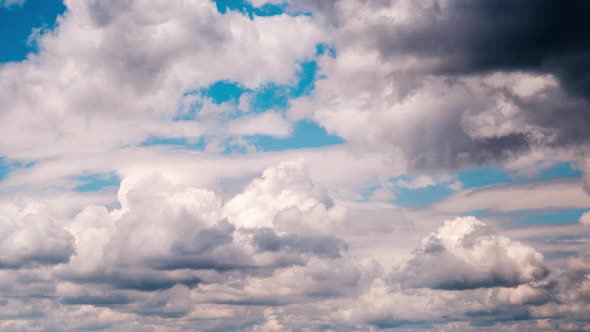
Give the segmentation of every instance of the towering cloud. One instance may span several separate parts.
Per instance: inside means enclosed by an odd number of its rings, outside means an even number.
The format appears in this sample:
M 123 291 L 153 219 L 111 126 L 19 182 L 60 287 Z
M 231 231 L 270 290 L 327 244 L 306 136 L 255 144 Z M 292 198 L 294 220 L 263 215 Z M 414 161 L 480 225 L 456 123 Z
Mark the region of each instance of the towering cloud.
M 415 255 L 395 276 L 405 288 L 412 288 L 423 287 L 435 289 L 460 290 L 468 289 L 498 287 L 511 287 L 539 280 L 546 276 L 547 271 L 543 263 L 543 256 L 532 248 L 511 240 L 494 232 L 487 226 L 473 217 L 465 217 L 447 221 L 443 226 L 423 240 L 422 244 L 416 251 Z

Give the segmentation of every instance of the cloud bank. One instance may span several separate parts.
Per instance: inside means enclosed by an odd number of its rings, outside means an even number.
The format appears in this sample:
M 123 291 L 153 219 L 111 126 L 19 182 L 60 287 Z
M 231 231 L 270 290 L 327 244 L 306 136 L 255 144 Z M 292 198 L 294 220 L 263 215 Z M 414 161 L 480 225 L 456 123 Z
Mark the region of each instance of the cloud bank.
M 67 10 L 55 20 L 55 27 L 31 27 L 31 52 L 21 61 L 0 63 L 0 331 L 367 331 L 384 330 L 419 331 L 590 331 L 590 259 L 588 252 L 589 197 L 590 53 L 588 2 L 538 0 L 477 2 L 464 0 L 432 0 L 142 1 L 64 0 Z M 518 217 L 565 210 L 552 225 L 542 218 L 529 225 L 515 225 Z M 0 1 L 0 13 L 20 11 L 19 1 Z M 409 197 L 422 204 L 402 205 Z M 500 172 L 506 180 L 487 180 Z

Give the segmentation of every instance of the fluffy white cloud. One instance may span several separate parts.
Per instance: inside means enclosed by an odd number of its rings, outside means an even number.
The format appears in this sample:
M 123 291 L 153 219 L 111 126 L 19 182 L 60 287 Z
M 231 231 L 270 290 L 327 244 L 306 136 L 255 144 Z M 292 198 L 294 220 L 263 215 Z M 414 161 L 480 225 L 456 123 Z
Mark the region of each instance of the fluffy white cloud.
M 188 328 L 198 321 L 208 328 L 273 330 L 332 326 L 336 329 L 382 328 L 410 324 L 446 324 L 457 319 L 487 325 L 490 321 L 518 319 L 532 307 L 557 315 L 548 295 L 555 283 L 545 281 L 546 270 L 542 256 L 533 249 L 496 233 L 475 218 L 459 218 L 449 221 L 425 239 L 409 260 L 393 274 L 384 273 L 385 268 L 365 254 L 366 246 L 379 238 L 369 231 L 401 220 L 379 219 L 375 213 L 377 206 L 339 205 L 310 179 L 301 163 L 291 161 L 268 169 L 231 200 L 226 203 L 213 191 L 191 187 L 160 175 L 129 177 L 124 180 L 119 191 L 120 207 L 110 210 L 101 206 L 89 206 L 68 222 L 67 230 L 75 240 L 75 251 L 69 263 L 45 268 L 52 272 L 32 270 L 28 280 L 44 274 L 49 277 L 34 284 L 22 284 L 0 273 L 0 286 L 10 284 L 16 292 L 54 294 L 60 302 L 58 306 L 49 300 L 31 303 L 27 311 L 45 310 L 46 325 L 69 326 L 65 322 L 79 316 L 82 309 L 93 322 L 114 329 L 143 328 L 151 324 L 180 330 Z M 232 214 L 227 207 L 239 201 L 243 209 L 253 206 L 256 213 Z M 346 239 L 364 238 L 365 242 L 357 242 L 347 250 L 339 235 Z M 331 220 L 327 210 L 341 209 L 347 213 Z M 23 303 L 10 302 L 11 307 L 23 310 Z M 166 325 L 166 317 L 178 318 L 173 325 Z M 31 320 L 23 320 L 25 330 L 35 323 Z M 284 216 L 285 211 L 298 210 L 295 216 Z M 264 306 L 256 310 L 248 309 L 251 305 Z M 135 326 L 126 325 L 131 320 L 138 321 Z M 581 291 L 585 284 L 581 280 L 578 287 Z M 394 228 L 393 232 L 408 231 Z M 368 222 L 368 230 L 361 229 Z M 388 216 L 394 211 L 383 211 Z M 571 281 L 558 281 L 565 285 Z M 265 207 L 264 202 L 274 202 Z
M 4 64 L 0 69 L 0 105 L 3 110 L 0 114 L 6 135 L 0 141 L 0 153 L 14 158 L 34 159 L 73 153 L 98 152 L 140 143 L 149 136 L 198 136 L 207 131 L 213 135 L 219 134 L 213 124 L 172 122 L 183 93 L 204 87 L 219 80 L 234 80 L 249 88 L 272 82 L 279 84 L 295 83 L 298 62 L 314 55 L 316 45 L 324 39 L 324 33 L 310 17 L 285 15 L 250 18 L 235 12 L 219 13 L 213 1 L 187 1 L 172 4 L 162 1 L 116 3 L 89 0 L 85 1 L 66 1 L 67 11 L 58 21 L 57 28 L 38 37 L 39 54 L 31 54 L 25 62 Z M 299 42 L 286 44 L 280 41 L 295 39 Z M 21 133 L 35 132 L 34 138 Z
M 340 304 L 339 309 L 332 312 L 333 319 L 351 324 L 365 324 L 383 329 L 415 326 L 422 329 L 435 324 L 442 327 L 457 321 L 470 322 L 463 330 L 477 330 L 476 326 L 496 325 L 501 323 L 530 317 L 529 308 L 542 307 L 550 302 L 555 282 L 546 277 L 548 271 L 543 262 L 543 256 L 532 248 L 496 233 L 483 223 L 472 217 L 464 217 L 447 221 L 435 232 L 426 237 L 410 259 L 387 277 L 377 275 L 369 287 L 352 303 Z
M 499 330 L 503 324 L 528 317 L 528 307 L 547 302 L 548 293 L 543 285 L 523 285 L 513 288 L 477 289 L 473 290 L 457 291 L 424 289 L 406 290 L 391 290 L 383 280 L 377 279 L 370 289 L 353 303 L 344 305 L 342 309 L 333 314 L 334 319 L 340 319 L 353 323 L 375 327 L 379 329 L 405 328 L 429 329 L 434 325 L 441 329 L 448 328 L 454 331 L 453 324 L 461 322 L 460 330 L 472 331 L 478 331 L 485 326 L 493 326 L 493 330 Z
M 192 187 L 156 173 L 129 176 L 122 181 L 118 194 L 118 207 L 113 209 L 98 205 L 88 206 L 70 220 L 63 220 L 67 230 L 61 229 L 69 240 L 68 255 L 59 267 L 44 267 L 34 264 L 25 284 L 0 273 L 0 287 L 10 285 L 17 294 L 53 294 L 60 304 L 48 301 L 31 304 L 31 310 L 45 310 L 46 326 L 64 324 L 64 320 L 77 316 L 77 308 L 87 307 L 88 315 L 106 326 L 125 329 L 130 327 L 121 323 L 136 314 L 146 317 L 137 327 L 148 321 L 168 317 L 202 317 L 215 326 L 231 326 L 216 320 L 220 312 L 248 321 L 252 314 L 240 313 L 240 307 L 251 304 L 280 305 L 285 304 L 304 305 L 311 301 L 328 301 L 356 296 L 369 286 L 373 278 L 380 273 L 380 267 L 369 259 L 349 257 L 346 243 L 337 237 L 341 234 L 346 238 L 362 237 L 373 232 L 391 232 L 398 221 L 387 219 L 392 210 L 383 209 L 383 216 L 377 215 L 376 210 L 348 204 L 344 207 L 332 200 L 324 189 L 311 180 L 302 162 L 287 162 L 268 169 L 231 200 L 224 202 L 214 191 Z M 36 245 L 43 245 L 45 253 L 59 251 L 59 242 L 37 240 Z M 230 208 L 238 205 L 254 207 L 255 213 L 240 214 Z M 26 225 L 36 232 L 44 229 L 43 223 L 34 222 Z M 220 306 L 219 312 L 213 309 L 198 313 L 200 305 Z M 300 315 L 286 326 L 302 325 Z M 23 328 L 32 326 L 35 322 L 26 320 Z M 50 240 L 53 234 L 44 234 L 44 240 Z M 63 306 L 72 310 L 64 312 L 57 309 Z M 178 328 L 191 326 L 179 321 Z M 12 250 L 11 258 L 20 257 Z M 110 308 L 106 316 L 102 308 Z M 258 328 L 269 327 L 262 322 Z M 14 303 L 15 309 L 23 303 Z M 272 321 L 267 314 L 266 322 Z
M 53 265 L 63 263 L 67 263 L 74 252 L 74 239 L 70 233 L 64 229 L 63 224 L 56 220 L 49 219 L 40 211 L 40 207 L 29 203 L 16 201 L 15 203 L 5 203 L 0 206 L 0 268 L 7 269 L 15 269 L 31 267 L 42 265 Z
M 278 167 L 269 168 L 263 173 L 262 178 L 254 180 L 243 193 L 239 194 L 227 203 L 224 208 L 226 214 L 230 220 L 240 227 L 275 227 L 276 217 L 288 218 L 289 214 L 298 213 L 319 214 L 323 216 L 343 214 L 343 211 L 333 208 L 334 203 L 329 197 L 326 191 L 316 184 L 312 182 L 301 162 L 282 163 Z M 296 222 L 304 222 L 301 217 Z M 317 227 L 322 227 L 321 223 L 317 223 Z M 322 222 L 329 222 L 328 218 Z
M 219 196 L 212 191 L 190 187 L 176 183 L 159 175 L 143 176 L 123 180 L 118 195 L 121 208 L 109 211 L 104 207 L 92 206 L 79 213 L 67 228 L 76 238 L 76 253 L 60 273 L 65 279 L 96 283 L 106 283 L 122 289 L 165 289 L 177 284 L 194 285 L 208 279 L 212 275 L 203 271 L 222 271 L 257 269 L 272 269 L 277 267 L 304 264 L 312 256 L 335 258 L 346 248 L 346 244 L 329 233 L 297 232 L 299 226 L 275 232 L 272 222 L 280 210 L 302 203 L 302 208 L 307 208 L 318 194 L 323 195 L 323 199 L 330 202 L 329 197 L 306 176 L 300 164 L 287 163 L 266 170 L 262 178 L 254 180 L 241 195 L 224 204 Z M 267 204 L 271 196 L 251 195 L 257 186 L 284 194 L 272 198 L 276 204 Z M 255 205 L 250 201 L 244 203 L 254 209 L 250 214 L 245 207 L 235 210 L 236 205 L 244 201 L 244 197 L 258 200 L 259 204 Z M 292 219 L 292 223 L 304 223 L 305 219 Z M 329 223 L 329 220 L 313 219 L 319 222 Z M 327 228 L 321 225 L 313 225 L 319 228 Z M 285 200 L 285 205 L 280 204 L 281 199 Z
M 393 278 L 401 282 L 402 287 L 415 288 L 423 287 L 437 289 L 459 290 L 485 287 L 514 286 L 542 279 L 546 275 L 547 270 L 543 262 L 543 255 L 528 246 L 497 234 L 482 222 L 473 217 L 465 217 L 446 221 L 443 226 L 423 240 L 421 246 L 417 249 L 414 257 L 399 271 L 394 274 Z

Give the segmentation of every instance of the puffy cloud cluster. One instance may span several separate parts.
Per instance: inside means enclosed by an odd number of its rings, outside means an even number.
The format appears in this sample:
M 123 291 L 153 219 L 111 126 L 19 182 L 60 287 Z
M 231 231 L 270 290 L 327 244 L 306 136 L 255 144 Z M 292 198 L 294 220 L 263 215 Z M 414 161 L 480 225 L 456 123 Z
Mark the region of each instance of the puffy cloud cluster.
M 325 190 L 313 183 L 305 171 L 301 162 L 295 163 L 286 163 L 274 168 L 269 168 L 263 173 L 262 178 L 254 180 L 244 191 L 228 202 L 224 208 L 228 218 L 241 227 L 273 227 L 280 231 L 294 227 L 300 228 L 308 227 L 310 232 L 326 228 L 332 220 L 342 219 L 345 212 L 342 208 L 334 207 L 334 203 L 330 198 Z M 312 221 L 307 218 L 314 218 Z
M 491 227 L 473 217 L 457 218 L 446 222 L 423 240 L 402 265 L 389 265 L 363 253 L 379 236 L 357 224 L 367 223 L 374 232 L 380 223 L 397 223 L 401 220 L 378 220 L 376 210 L 335 200 L 311 178 L 301 162 L 287 162 L 267 169 L 235 196 L 225 201 L 215 191 L 186 185 L 162 174 L 144 175 L 124 178 L 118 194 L 119 206 L 114 209 L 92 204 L 74 216 L 54 223 L 31 217 L 46 210 L 41 207 L 6 205 L 3 209 L 5 222 L 12 221 L 11 235 L 1 242 L 6 257 L 11 257 L 11 273 L 0 273 L 0 288 L 10 287 L 13 295 L 41 296 L 28 304 L 16 298 L 4 304 L 2 329 L 20 326 L 27 331 L 42 318 L 44 326 L 75 330 L 103 327 L 115 330 L 162 328 L 170 330 L 194 329 L 197 323 L 199 330 L 267 330 L 330 327 L 337 330 L 358 330 L 404 326 L 450 326 L 458 322 L 468 323 L 464 329 L 510 322 L 578 314 L 574 305 L 586 302 L 587 270 L 583 259 L 571 263 L 564 274 L 549 274 L 542 255 L 532 248 L 493 231 Z M 390 239 L 384 250 L 397 250 L 391 239 L 408 233 L 407 229 L 389 228 L 383 236 Z M 81 316 L 87 317 L 84 325 L 72 325 L 72 321 Z
M 212 327 L 230 323 L 218 321 L 214 308 L 219 305 L 220 320 L 227 315 L 246 315 L 240 323 L 249 326 L 252 313 L 239 312 L 243 306 L 256 305 L 272 306 L 302 303 L 354 296 L 369 285 L 379 269 L 374 263 L 356 261 L 346 254 L 348 247 L 345 241 L 332 232 L 338 223 L 351 223 L 350 216 L 358 216 L 361 211 L 348 215 L 349 207 L 340 206 L 330 198 L 326 191 L 310 179 L 302 162 L 290 162 L 271 167 L 233 198 L 225 203 L 214 191 L 187 186 L 159 174 L 128 177 L 122 181 L 118 194 L 119 206 L 113 209 L 97 205 L 88 206 L 71 218 L 53 222 L 39 218 L 37 212 L 48 213 L 45 207 L 5 205 L 3 220 L 3 268 L 18 269 L 21 280 L 0 274 L 0 284 L 11 287 L 15 295 L 22 296 L 34 292 L 58 301 L 42 300 L 31 303 L 31 312 L 44 311 L 45 326 L 60 325 L 73 329 L 91 328 L 92 324 L 77 327 L 63 323 L 87 308 L 88 315 L 105 326 L 126 329 L 126 317 L 143 316 L 141 326 L 149 326 L 152 319 L 156 325 L 165 324 L 166 318 L 185 318 L 190 321 L 202 305 L 211 306 L 201 319 L 213 321 Z M 36 319 L 25 319 L 27 312 L 21 302 L 7 304 L 20 312 L 4 318 L 9 321 L 23 321 L 25 331 Z M 267 323 L 252 328 L 264 328 L 278 324 L 267 314 Z M 288 215 L 294 209 L 297 215 Z
M 109 150 L 138 144 L 151 136 L 199 138 L 203 134 L 222 135 L 226 129 L 237 135 L 264 133 L 263 127 L 237 123 L 229 129 L 213 120 L 174 122 L 183 96 L 221 80 L 235 81 L 248 88 L 270 83 L 281 84 L 294 83 L 299 61 L 314 56 L 316 45 L 324 39 L 324 33 L 310 17 L 285 15 L 251 18 L 236 12 L 219 13 L 213 1 L 187 1 L 171 3 L 164 1 L 127 1 L 66 1 L 67 11 L 59 20 L 55 30 L 45 32 L 35 38 L 40 53 L 29 55 L 25 62 L 3 64 L 0 68 L 0 115 L 6 135 L 0 141 L 0 153 L 11 158 L 27 160 Z M 286 45 L 279 41 L 292 39 L 296 36 L 299 42 Z M 34 138 L 21 133 L 35 132 Z M 276 119 L 267 123 L 276 124 Z
M 156 175 L 124 179 L 119 194 L 120 209 L 109 211 L 101 206 L 91 206 L 81 211 L 67 227 L 76 239 L 76 253 L 69 264 L 59 272 L 63 277 L 70 280 L 93 283 L 106 283 L 118 288 L 144 290 L 169 288 L 177 284 L 182 284 L 192 287 L 215 276 L 202 271 L 238 271 L 269 269 L 285 266 L 305 264 L 309 256 L 337 258 L 346 247 L 345 243 L 329 234 L 278 232 L 272 228 L 276 214 L 288 207 L 305 208 L 308 202 L 314 199 L 314 184 L 307 178 L 301 164 L 286 163 L 266 170 L 263 178 L 254 180 L 243 193 L 224 204 L 218 195 L 208 190 L 189 187 L 174 183 L 162 176 Z M 298 189 L 297 194 L 301 200 L 292 202 L 290 195 L 274 196 L 271 205 L 269 196 L 248 196 L 259 187 L 270 187 L 282 192 L 290 191 L 289 184 Z M 244 197 L 251 197 L 266 205 L 257 206 L 251 201 L 236 211 L 235 207 L 243 203 Z M 254 208 L 257 213 L 249 213 L 246 207 Z
M 16 201 L 0 205 L 0 269 L 17 269 L 56 264 L 67 263 L 74 252 L 74 237 L 63 226 L 59 221 L 50 219 L 38 211 L 38 207 L 31 203 Z
M 376 276 L 370 287 L 351 304 L 342 307 L 334 316 L 353 322 L 360 322 L 382 329 L 404 327 L 428 328 L 434 324 L 454 330 L 456 322 L 469 323 L 461 326 L 461 330 L 478 330 L 484 326 L 492 326 L 496 329 L 513 321 L 537 319 L 530 311 L 550 303 L 554 292 L 555 283 L 548 278 L 548 270 L 543 261 L 543 255 L 532 248 L 494 232 L 489 226 L 473 217 L 465 217 L 446 221 L 441 227 L 425 238 L 409 259 L 390 274 Z
M 473 217 L 467 217 L 446 221 L 444 225 L 425 239 L 416 251 L 415 256 L 396 275 L 403 287 L 412 288 L 422 287 L 436 289 L 472 289 L 486 287 L 511 287 L 541 279 L 545 276 L 547 271 L 543 263 L 543 256 L 532 248 L 495 233 L 487 226 Z

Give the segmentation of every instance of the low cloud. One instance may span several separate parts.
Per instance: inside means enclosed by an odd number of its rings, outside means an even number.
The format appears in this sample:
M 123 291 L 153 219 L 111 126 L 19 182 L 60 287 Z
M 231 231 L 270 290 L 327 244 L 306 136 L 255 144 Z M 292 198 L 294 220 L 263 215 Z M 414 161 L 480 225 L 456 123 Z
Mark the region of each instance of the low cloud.
M 47 265 L 55 265 L 68 262 L 75 251 L 74 238 L 63 226 L 59 221 L 49 219 L 42 214 L 37 213 L 36 206 L 21 202 L 0 205 L 0 269 L 13 269 L 30 268 Z
M 414 257 L 410 259 L 402 269 L 394 274 L 393 279 L 400 282 L 403 288 L 424 288 L 454 290 L 501 287 L 514 287 L 518 285 L 540 280 L 547 275 L 547 270 L 543 262 L 543 256 L 532 248 L 496 233 L 482 222 L 473 217 L 465 217 L 446 221 L 443 226 L 423 240 L 422 244 L 416 251 Z

